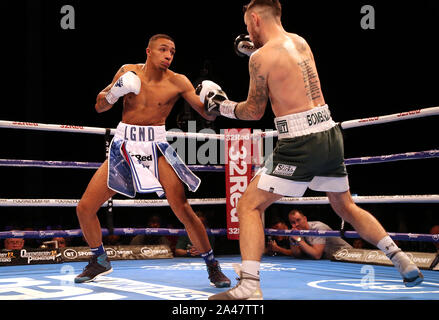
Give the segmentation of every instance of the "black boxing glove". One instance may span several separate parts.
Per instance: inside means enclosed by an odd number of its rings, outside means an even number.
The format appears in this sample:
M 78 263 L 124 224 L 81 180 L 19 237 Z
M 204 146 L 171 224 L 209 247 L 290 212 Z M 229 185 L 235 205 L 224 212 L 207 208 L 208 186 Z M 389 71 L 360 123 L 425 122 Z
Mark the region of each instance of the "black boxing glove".
M 221 115 L 233 119 L 237 119 L 235 113 L 235 109 L 238 103 L 228 100 L 227 96 L 220 86 L 213 82 L 208 80 L 206 80 L 197 86 L 196 93 L 200 95 L 200 100 L 204 105 L 205 109 L 207 113 L 212 114 Z
M 250 35 L 241 34 L 235 39 L 234 44 L 235 53 L 240 57 L 251 56 L 254 51 L 256 51 L 256 49 L 253 43 L 250 39 Z

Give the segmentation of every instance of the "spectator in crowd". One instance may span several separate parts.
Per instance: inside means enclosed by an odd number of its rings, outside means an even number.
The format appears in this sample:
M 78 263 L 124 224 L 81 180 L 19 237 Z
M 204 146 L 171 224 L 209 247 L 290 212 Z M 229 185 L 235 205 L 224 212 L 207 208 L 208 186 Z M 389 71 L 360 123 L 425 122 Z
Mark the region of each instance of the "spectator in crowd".
M 267 236 L 268 240 L 266 244 L 265 253 L 267 255 L 274 256 L 279 254 L 288 256 L 292 255 L 292 251 L 290 245 L 289 236 Z M 288 227 L 286 223 L 282 221 L 276 221 L 271 225 L 271 229 L 288 230 Z
M 36 245 L 31 247 L 38 248 L 48 249 L 59 248 L 64 248 L 67 246 L 67 242 L 68 242 L 64 237 L 58 236 L 54 236 L 53 238 L 47 239 L 46 238 L 37 240 L 37 241 Z M 46 230 L 53 231 L 59 231 L 63 230 L 63 229 L 61 225 L 48 225 L 47 227 L 46 225 Z M 34 231 L 30 228 L 24 229 L 28 231 Z
M 3 242 L 3 246 L 4 250 L 19 250 L 24 248 L 25 244 L 27 245 L 27 240 L 26 242 L 24 238 L 6 238 L 1 242 Z M 13 225 L 9 225 L 5 226 L 4 231 L 10 231 L 8 232 L 18 231 L 22 229 L 17 225 L 19 224 L 14 223 Z
M 53 238 L 52 238 L 48 241 L 43 241 L 39 248 L 46 249 L 61 248 L 65 248 L 66 246 L 66 239 L 62 237 L 55 237 Z
M 308 236 L 304 237 L 298 236 L 291 236 L 290 239 L 292 254 L 293 257 L 299 258 L 324 259 L 330 259 L 335 252 L 343 248 L 352 248 L 352 246 L 339 237 L 320 237 Z M 332 229 L 325 224 L 319 221 L 308 221 L 306 216 L 301 211 L 294 209 L 288 213 L 288 218 L 293 230 L 320 230 L 331 231 Z
M 439 238 L 439 225 L 434 225 L 430 230 L 430 234 L 437 235 L 438 235 Z M 439 254 L 439 242 L 438 240 L 434 242 L 433 241 L 433 245 L 435 248 L 437 253 Z
M 198 256 L 201 254 L 197 249 L 197 248 L 193 246 L 188 236 L 184 235 L 179 237 L 175 248 L 175 256 L 180 256 L 178 257 L 184 256 L 193 257 Z M 206 215 L 201 211 L 196 211 L 195 214 L 197 215 L 204 225 L 206 229 L 209 229 L 208 222 Z M 214 250 L 215 238 L 213 235 L 208 235 L 208 238 L 213 251 Z
M 52 238 L 52 241 L 56 241 L 57 243 L 57 247 L 60 248 L 65 248 L 67 245 L 67 239 L 66 239 L 63 237 L 56 237 Z
M 25 240 L 22 238 L 6 238 L 4 241 L 4 246 L 5 250 L 19 250 L 23 249 L 25 244 Z
M 170 242 L 167 238 L 166 236 L 150 235 L 138 235 L 134 236 L 130 243 L 130 245 L 166 245 L 170 246 Z M 147 224 L 147 228 L 161 228 L 161 220 L 160 216 L 156 215 L 152 215 L 149 219 Z

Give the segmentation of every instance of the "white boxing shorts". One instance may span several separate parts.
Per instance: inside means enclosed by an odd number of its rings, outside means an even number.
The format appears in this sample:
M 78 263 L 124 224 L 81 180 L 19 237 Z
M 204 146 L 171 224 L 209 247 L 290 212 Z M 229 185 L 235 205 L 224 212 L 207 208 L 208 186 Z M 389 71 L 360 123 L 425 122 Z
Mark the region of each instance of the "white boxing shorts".
M 158 159 L 161 153 L 172 167 L 177 175 L 187 186 L 190 191 L 195 192 L 200 185 L 201 181 L 184 163 L 173 148 L 169 144 L 166 139 L 166 131 L 165 126 L 143 126 L 131 125 L 120 122 L 116 129 L 116 133 L 111 143 L 108 158 L 109 167 L 108 172 L 107 184 L 110 189 L 131 198 L 135 197 L 136 193 L 149 193 L 156 192 L 159 197 L 164 197 L 164 192 L 159 180 Z

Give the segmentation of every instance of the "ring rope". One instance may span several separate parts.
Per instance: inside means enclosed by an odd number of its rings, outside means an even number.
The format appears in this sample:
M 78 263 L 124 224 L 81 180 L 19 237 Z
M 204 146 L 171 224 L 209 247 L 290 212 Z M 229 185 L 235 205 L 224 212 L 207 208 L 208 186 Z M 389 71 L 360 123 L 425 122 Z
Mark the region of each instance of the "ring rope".
M 94 162 L 83 162 L 61 161 L 26 160 L 12 159 L 0 159 L 0 166 L 19 167 L 29 167 L 52 168 L 66 168 L 89 169 L 98 169 L 102 163 Z M 366 164 L 379 163 L 406 160 L 413 160 L 433 158 L 439 158 L 439 150 L 427 150 L 429 151 L 414 152 L 410 152 L 397 154 L 377 156 L 371 156 L 347 159 L 345 159 L 345 165 Z M 224 172 L 226 166 L 222 165 L 189 165 L 187 167 L 193 171 L 204 172 Z
M 105 135 L 109 133 L 114 136 L 116 129 L 111 129 L 79 126 L 46 124 L 0 120 L 0 128 L 25 129 L 51 131 L 75 132 Z M 439 107 L 434 107 L 406 112 L 382 116 L 351 120 L 337 123 L 344 129 L 391 122 L 435 115 L 439 115 Z M 356 203 L 439 203 L 439 195 L 418 195 L 416 196 L 380 196 L 352 197 Z M 345 160 L 347 164 L 371 163 L 437 157 L 437 149 L 419 153 L 410 153 L 395 155 L 375 157 L 365 157 Z M 79 200 L 61 199 L 0 199 L 0 206 L 76 206 Z M 0 232 L 0 238 L 25 236 L 34 238 L 37 232 L 38 237 L 52 237 L 59 232 L 64 236 L 83 235 L 81 230 L 71 231 L 24 231 Z M 167 200 L 114 200 L 113 206 L 168 206 Z M 328 197 L 310 197 L 308 198 L 283 198 L 275 203 L 284 204 L 329 204 Z M 190 138 L 206 138 L 224 140 L 225 135 L 219 134 L 193 133 L 184 132 L 168 131 L 167 138 L 181 137 Z M 398 240 L 438 241 L 438 235 L 398 234 L 389 234 L 392 238 Z M 188 199 L 190 204 L 225 204 L 225 198 L 218 199 Z M 256 132 L 252 134 L 252 138 L 265 138 L 277 136 L 277 131 L 269 131 L 267 132 Z M 145 233 L 147 229 L 138 230 L 126 228 L 122 229 L 115 228 L 112 233 L 131 234 L 135 232 Z M 321 231 L 314 234 L 308 231 L 290 231 L 289 235 L 295 235 L 295 232 L 300 232 L 296 235 L 324 236 Z M 360 237 L 354 232 L 343 232 L 343 237 Z M 280 230 L 266 229 L 267 234 L 278 235 Z M 327 236 L 340 236 L 341 232 L 333 230 L 333 234 L 327 233 Z M 52 161 L 50 165 L 45 162 L 39 164 L 45 166 L 52 166 L 60 163 Z M 103 229 L 103 234 L 109 233 L 108 229 Z M 77 168 L 79 163 L 74 163 L 72 167 Z M 170 235 L 179 234 L 175 230 Z M 221 234 L 227 231 L 222 229 Z M 26 160 L 30 163 L 34 160 Z M 85 167 L 91 165 L 86 163 Z M 208 234 L 212 231 L 208 230 Z
M 387 123 L 418 118 L 439 115 L 439 106 L 433 107 L 392 114 L 388 115 L 357 119 L 345 121 L 337 123 L 343 129 L 347 129 L 365 126 Z M 278 137 L 278 131 L 269 131 L 267 132 L 254 133 L 253 136 L 258 135 L 263 138 Z
M 439 195 L 432 194 L 430 195 L 407 195 L 375 196 L 352 196 L 354 203 L 370 204 L 401 203 L 439 203 Z M 0 199 L 0 207 L 76 207 L 80 200 L 76 199 Z M 113 207 L 162 207 L 169 206 L 168 201 L 164 199 L 131 199 L 127 200 L 113 199 Z M 329 204 L 328 197 L 284 197 L 274 203 L 279 204 L 314 205 L 325 204 Z M 198 199 L 188 199 L 189 204 L 194 205 L 221 205 L 226 204 L 226 198 L 200 198 Z M 100 207 L 107 207 L 106 202 Z
M 84 162 L 62 161 L 54 161 L 32 160 L 5 159 L 4 159 L 0 159 L 0 166 L 15 167 L 28 167 L 51 168 L 81 169 L 98 169 L 103 163 L 97 162 Z M 225 168 L 223 165 L 187 165 L 189 169 L 193 171 L 204 172 L 224 172 Z M 438 151 L 438 158 L 439 156 L 439 149 Z
M 392 122 L 430 116 L 439 115 L 439 106 L 433 107 L 386 115 L 345 121 L 338 124 L 344 129 Z M 105 135 L 109 130 L 105 128 L 71 125 L 49 124 L 0 120 L 0 128 L 20 129 L 39 130 L 48 131 L 67 132 L 96 134 Z M 220 140 L 224 140 L 225 134 L 194 133 L 173 131 L 171 130 L 167 132 L 167 138 L 176 138 L 181 137 L 194 139 L 199 138 L 207 138 Z M 266 132 L 257 132 L 252 134 L 252 138 L 264 137 L 262 138 L 274 137 L 278 135 L 277 131 L 268 131 Z M 110 134 L 114 135 L 117 129 L 110 129 Z
M 360 119 L 350 120 L 341 122 L 342 129 L 347 129 L 369 125 L 381 124 L 403 120 L 413 119 L 423 117 L 430 116 L 439 115 L 439 107 L 430 107 L 432 108 L 427 108 L 410 111 L 381 116 Z
M 414 160 L 432 158 L 439 158 L 439 150 L 435 149 L 433 150 L 424 151 L 416 152 L 411 152 L 395 154 L 378 156 L 371 156 L 345 159 L 345 164 L 347 165 L 366 164 L 379 163 L 399 161 L 406 160 Z
M 31 231 L 23 231 L 17 230 L 0 232 L 0 239 L 9 238 L 34 238 L 41 239 L 57 237 L 79 237 L 83 235 L 81 229 L 75 229 L 71 230 L 53 230 Z M 126 235 L 130 236 L 139 235 L 176 236 L 180 236 L 187 235 L 187 231 L 183 229 L 153 228 L 114 228 L 113 234 L 118 235 Z M 264 229 L 264 233 L 267 235 L 280 236 L 296 236 L 329 237 L 341 237 L 341 231 L 303 230 L 290 230 Z M 391 238 L 395 240 L 412 241 L 418 241 L 439 242 L 439 234 L 425 234 L 403 233 L 388 233 Z M 222 236 L 227 234 L 227 229 L 211 229 L 207 228 L 206 231 L 208 235 Z M 347 231 L 343 233 L 345 238 L 361 238 L 357 232 L 353 231 Z M 103 227 L 102 231 L 102 235 L 105 236 L 110 234 L 109 230 Z

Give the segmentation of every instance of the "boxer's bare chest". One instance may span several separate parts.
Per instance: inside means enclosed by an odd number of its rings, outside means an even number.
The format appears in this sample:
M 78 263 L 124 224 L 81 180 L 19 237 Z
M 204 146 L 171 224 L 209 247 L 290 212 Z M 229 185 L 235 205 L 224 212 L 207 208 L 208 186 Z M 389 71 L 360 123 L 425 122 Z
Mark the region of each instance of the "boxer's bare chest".
M 180 97 L 180 89 L 172 80 L 172 78 L 166 78 L 159 81 L 148 81 L 144 78 L 140 76 L 142 82 L 140 91 L 138 95 L 133 94 L 129 94 L 124 97 L 123 117 L 122 121 L 126 123 L 141 125 L 161 125 L 165 124 L 166 119 L 173 107 L 175 103 Z

